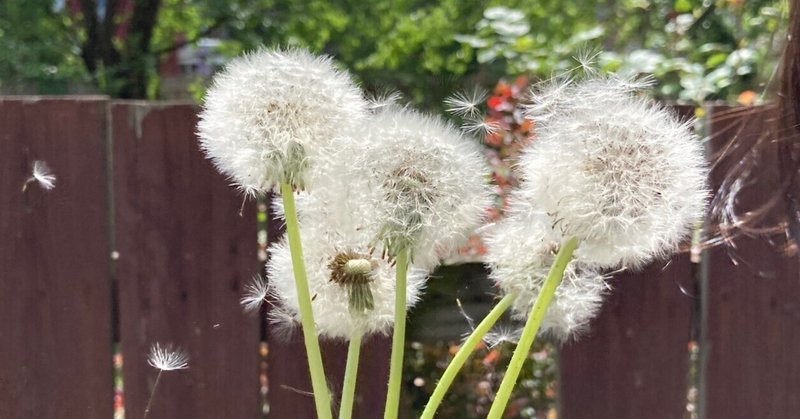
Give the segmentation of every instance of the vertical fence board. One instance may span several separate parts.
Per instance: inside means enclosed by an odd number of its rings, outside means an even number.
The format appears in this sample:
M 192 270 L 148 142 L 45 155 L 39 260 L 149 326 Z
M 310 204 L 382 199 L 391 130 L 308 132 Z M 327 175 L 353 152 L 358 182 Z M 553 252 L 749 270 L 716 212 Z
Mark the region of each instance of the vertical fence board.
M 28 97 L 23 99 L 0 98 L 0 259 L 0 412 L 0 417 L 9 419 L 108 418 L 112 416 L 112 347 L 108 251 L 108 210 L 105 159 L 105 110 L 108 102 L 102 98 L 46 99 Z M 22 185 L 30 176 L 33 160 L 45 160 L 57 177 L 56 189 L 46 191 L 32 183 L 23 194 Z
M 243 216 L 239 215 L 242 199 L 212 167 L 199 150 L 195 132 L 197 108 L 189 105 L 159 106 L 133 102 L 121 102 L 112 104 L 116 217 L 117 269 L 122 350 L 124 357 L 126 413 L 131 418 L 141 417 L 158 372 L 146 364 L 147 348 L 154 342 L 172 342 L 185 348 L 191 357 L 189 370 L 165 373 L 161 378 L 149 418 L 259 418 L 259 322 L 257 317 L 244 315 L 238 302 L 244 286 L 257 271 L 255 211 L 252 205 L 245 205 Z
M 316 412 L 311 389 L 311 385 L 302 333 L 299 329 L 290 337 L 270 335 L 268 328 L 269 353 L 268 362 L 270 418 L 316 419 Z M 353 418 L 379 418 L 383 412 L 387 388 L 391 339 L 386 337 L 373 336 L 365 338 L 362 345 Z M 325 368 L 329 386 L 333 391 L 333 404 L 338 407 L 346 362 L 347 344 L 343 342 L 332 342 L 323 340 L 321 343 Z M 282 224 L 270 211 L 268 239 L 270 243 L 280 240 L 284 232 Z
M 588 335 L 562 348 L 560 362 L 559 417 L 567 419 L 597 418 L 636 419 L 640 418 L 671 419 L 683 418 L 685 411 L 689 361 L 688 344 L 690 337 L 694 299 L 684 294 L 680 287 L 693 288 L 693 266 L 686 255 L 676 256 L 665 268 L 665 263 L 657 263 L 642 272 L 619 275 L 611 282 L 613 290 L 598 318 L 594 320 Z M 694 109 L 690 107 L 680 107 L 675 110 L 685 118 L 692 117 Z
M 788 257 L 765 239 L 742 237 L 736 241 L 736 248 L 719 247 L 709 252 L 709 272 L 707 282 L 703 350 L 705 366 L 703 395 L 705 419 L 771 418 L 776 419 L 797 417 L 800 406 L 800 276 L 797 257 Z M 711 147 L 717 152 L 729 146 L 731 156 L 718 165 L 712 174 L 713 186 L 720 185 L 727 170 L 734 165 L 753 142 L 769 134 L 776 115 L 769 107 L 758 111 L 751 108 L 736 110 L 717 109 L 711 112 Z M 746 184 L 738 197 L 742 209 L 756 209 L 778 193 L 781 181 L 778 177 L 775 148 L 767 148 L 755 169 L 758 175 L 752 184 Z M 786 207 L 779 203 L 774 212 L 786 211 Z
M 564 345 L 560 358 L 560 418 L 577 419 L 593 417 L 622 419 L 629 418 L 678 419 L 684 416 L 686 400 L 690 319 L 692 300 L 681 292 L 680 286 L 691 276 L 691 264 L 685 255 L 673 260 L 665 270 L 659 265 L 655 265 L 640 273 L 620 275 L 611 281 L 613 290 L 601 313 L 592 325 L 589 334 L 575 343 Z

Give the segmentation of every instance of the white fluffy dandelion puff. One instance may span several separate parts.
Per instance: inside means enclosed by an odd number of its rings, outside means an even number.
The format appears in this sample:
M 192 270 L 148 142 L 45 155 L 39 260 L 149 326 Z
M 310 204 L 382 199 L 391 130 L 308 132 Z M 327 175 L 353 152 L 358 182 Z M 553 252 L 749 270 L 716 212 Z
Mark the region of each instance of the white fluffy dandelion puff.
M 330 58 L 316 56 L 299 49 L 278 50 L 274 49 L 263 49 L 231 61 L 215 79 L 207 94 L 198 125 L 201 146 L 218 169 L 248 194 L 268 191 L 278 183 L 286 182 L 298 189 L 305 189 L 308 173 L 318 156 L 325 153 L 325 146 L 329 139 L 349 126 L 360 122 L 367 112 L 367 105 L 360 90 L 346 72 L 338 70 Z
M 317 224 L 300 225 L 304 243 L 304 255 L 310 292 L 314 297 L 312 303 L 313 315 L 319 335 L 334 339 L 348 339 L 356 332 L 367 334 L 387 334 L 392 328 L 394 322 L 395 266 L 373 253 L 366 237 L 358 232 L 337 230 L 329 231 Z M 270 248 L 271 256 L 267 268 L 272 287 L 271 292 L 279 306 L 277 317 L 273 317 L 269 320 L 280 328 L 287 329 L 299 323 L 300 313 L 296 291 L 290 251 L 284 239 Z M 407 293 L 408 297 L 407 308 L 411 308 L 417 301 L 427 275 L 427 271 L 412 267 L 409 272 Z
M 690 123 L 680 122 L 674 114 L 657 103 L 634 95 L 642 83 L 611 76 L 590 78 L 582 81 L 566 80 L 552 82 L 533 92 L 533 102 L 528 109 L 530 118 L 536 122 L 536 139 L 524 149 L 519 163 L 524 181 L 512 198 L 512 211 L 548 218 L 552 231 L 562 237 L 576 237 L 581 243 L 576 253 L 576 258 L 608 268 L 641 266 L 653 259 L 670 255 L 690 233 L 696 221 L 703 215 L 708 195 L 706 186 L 707 169 L 701 142 L 692 132 Z
M 255 275 L 250 282 L 245 287 L 245 292 L 243 296 L 240 300 L 240 304 L 242 305 L 245 312 L 254 312 L 259 310 L 261 306 L 266 300 L 269 293 L 269 283 L 259 275 Z
M 551 239 L 548 226 L 536 221 L 517 217 L 504 219 L 488 230 L 485 236 L 485 243 L 487 248 L 486 261 L 491 269 L 490 277 L 504 294 L 513 294 L 518 295 L 512 306 L 513 317 L 520 320 L 526 320 L 544 284 L 558 248 L 558 243 Z M 597 314 L 602 306 L 603 299 L 608 290 L 608 286 L 603 275 L 596 270 L 574 259 L 568 266 L 565 275 L 543 320 L 539 333 L 550 335 L 562 342 L 575 338 L 588 328 L 590 322 Z
M 357 142 L 345 139 L 338 148 L 344 159 L 352 161 L 347 177 L 359 195 L 353 199 L 364 202 L 364 228 L 374 232 L 390 256 L 395 256 L 404 248 L 410 248 L 415 263 L 427 266 L 438 262 L 438 257 L 462 244 L 473 230 L 481 224 L 492 199 L 491 190 L 488 184 L 488 167 L 476 141 L 462 135 L 459 130 L 438 118 L 421 114 L 409 109 L 390 107 L 376 114 L 357 132 L 351 135 Z M 356 188 L 359 178 L 364 185 Z
M 23 185 L 22 190 L 23 192 L 27 190 L 28 185 L 32 183 L 36 183 L 45 190 L 50 190 L 55 188 L 56 181 L 56 177 L 46 163 L 40 159 L 33 162 L 32 174 Z
M 157 342 L 151 346 L 147 359 L 149 365 L 161 371 L 169 371 L 189 368 L 189 358 L 187 354 L 179 348 L 175 348 L 170 344 L 163 346 Z

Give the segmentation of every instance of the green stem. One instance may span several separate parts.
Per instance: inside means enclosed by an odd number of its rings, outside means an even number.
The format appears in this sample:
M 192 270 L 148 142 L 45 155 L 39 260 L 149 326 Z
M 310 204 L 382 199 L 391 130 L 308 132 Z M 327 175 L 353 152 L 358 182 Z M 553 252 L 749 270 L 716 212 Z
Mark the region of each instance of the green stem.
M 339 419 L 350 419 L 352 416 L 352 411 L 355 397 L 355 393 L 360 352 L 362 339 L 362 334 L 360 330 L 355 330 L 352 335 L 349 343 L 341 402 L 339 414 Z
M 514 294 L 508 294 L 503 298 L 477 326 L 462 345 L 452 360 L 447 367 L 442 377 L 435 387 L 434 391 L 425 408 L 420 419 L 432 419 L 454 379 L 476 347 L 497 321 L 513 302 L 516 297 Z
M 384 415 L 384 419 L 397 419 L 399 410 L 399 405 L 402 382 L 402 371 L 405 341 L 407 277 L 409 253 L 409 249 L 402 249 L 397 256 L 396 264 L 395 307 L 395 314 L 389 379 L 387 397 Z
M 516 348 L 487 417 L 487 419 L 501 419 L 525 361 L 534 341 L 535 337 L 557 289 L 563 277 L 567 266 L 578 244 L 578 239 L 571 238 L 562 245 L 552 265 L 547 278 L 534 304 L 529 317 L 525 325 L 519 342 Z
M 320 348 L 313 316 L 312 305 L 305 267 L 293 190 L 289 183 L 281 183 L 281 192 L 285 210 L 286 228 L 290 249 L 300 311 L 302 327 L 312 385 L 318 419 L 332 419 L 330 396 L 325 375 Z

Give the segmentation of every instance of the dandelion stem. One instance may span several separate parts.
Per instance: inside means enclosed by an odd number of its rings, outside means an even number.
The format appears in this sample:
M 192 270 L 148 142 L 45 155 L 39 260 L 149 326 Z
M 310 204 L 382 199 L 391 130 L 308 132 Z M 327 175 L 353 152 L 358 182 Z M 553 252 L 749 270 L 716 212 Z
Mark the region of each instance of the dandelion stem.
M 362 332 L 357 329 L 353 332 L 349 343 L 347 359 L 343 385 L 341 403 L 339 413 L 339 419 L 350 419 L 352 416 L 352 411 L 354 402 L 360 353 L 362 338 Z
M 387 397 L 384 415 L 384 419 L 397 419 L 398 415 L 400 396 L 402 385 L 402 371 L 405 342 L 407 283 L 407 277 L 409 253 L 409 249 L 405 248 L 397 254 L 396 265 L 395 306 L 395 314 L 389 379 Z
M 313 318 L 312 303 L 305 268 L 293 189 L 288 183 L 284 182 L 281 185 L 281 192 L 285 210 L 286 227 L 291 255 L 300 311 L 302 327 L 312 385 L 318 419 L 332 419 L 331 399 L 327 384 L 315 323 Z
M 154 396 L 161 376 L 163 372 L 163 370 L 159 370 L 159 371 L 149 398 L 143 415 L 143 419 L 146 419 L 149 413 Z
M 435 388 L 424 410 L 420 419 L 432 419 L 452 383 L 458 373 L 477 346 L 500 318 L 507 310 L 516 298 L 516 294 L 508 294 L 500 300 L 500 301 L 478 325 L 468 337 L 447 367 L 444 373 Z
M 490 410 L 487 419 L 500 419 L 504 412 L 520 373 L 524 362 L 527 357 L 536 335 L 546 313 L 567 267 L 578 244 L 578 239 L 570 238 L 563 243 L 556 256 L 543 287 L 534 304 L 529 317 L 525 325 L 519 342 L 515 350 Z

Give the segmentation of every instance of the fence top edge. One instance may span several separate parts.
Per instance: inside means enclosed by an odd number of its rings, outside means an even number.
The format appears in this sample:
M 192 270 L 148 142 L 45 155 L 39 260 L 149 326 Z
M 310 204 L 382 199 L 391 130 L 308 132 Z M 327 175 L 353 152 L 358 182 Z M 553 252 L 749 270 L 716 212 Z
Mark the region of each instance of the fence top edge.
M 11 102 L 28 102 L 51 101 L 74 102 L 78 101 L 83 102 L 99 101 L 102 102 L 111 100 L 110 96 L 102 95 L 0 95 L 0 101 Z

